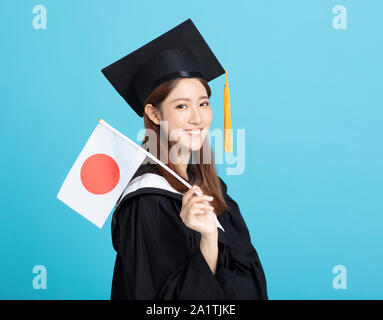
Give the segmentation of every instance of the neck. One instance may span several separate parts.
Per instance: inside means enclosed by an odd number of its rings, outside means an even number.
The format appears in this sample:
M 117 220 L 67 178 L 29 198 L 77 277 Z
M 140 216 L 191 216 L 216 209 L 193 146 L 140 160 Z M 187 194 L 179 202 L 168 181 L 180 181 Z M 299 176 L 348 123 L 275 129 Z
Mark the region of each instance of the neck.
M 175 155 L 174 152 L 172 157 L 170 154 L 170 158 L 169 160 L 173 162 L 175 165 L 177 169 L 177 173 L 181 175 L 184 179 L 188 180 L 187 168 L 190 160 L 191 152 L 188 150 L 182 150 L 180 149 Z M 172 161 L 175 156 L 176 160 L 177 161 Z

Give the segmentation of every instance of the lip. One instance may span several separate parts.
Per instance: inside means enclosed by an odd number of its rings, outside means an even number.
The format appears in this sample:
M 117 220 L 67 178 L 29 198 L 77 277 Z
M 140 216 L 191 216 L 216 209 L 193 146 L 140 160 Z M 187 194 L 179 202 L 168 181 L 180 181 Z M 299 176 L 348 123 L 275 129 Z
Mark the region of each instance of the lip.
M 195 129 L 187 129 L 185 130 L 189 136 L 200 136 L 203 129 L 204 128 L 197 128 Z M 191 133 L 191 131 L 200 131 L 197 133 Z

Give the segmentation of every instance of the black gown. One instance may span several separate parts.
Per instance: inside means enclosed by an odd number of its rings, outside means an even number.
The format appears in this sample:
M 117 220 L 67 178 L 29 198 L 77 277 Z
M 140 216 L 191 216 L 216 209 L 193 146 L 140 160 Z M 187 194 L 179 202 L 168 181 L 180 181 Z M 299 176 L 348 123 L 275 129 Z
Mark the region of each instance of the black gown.
M 224 300 L 228 299 L 247 300 L 264 300 L 268 299 L 265 275 L 257 253 L 251 242 L 249 232 L 244 221 L 237 204 L 227 193 L 227 185 L 220 179 L 224 196 L 229 209 L 220 215 L 218 219 L 225 231 L 218 228 L 218 245 L 219 251 L 216 272 L 215 276 L 211 271 L 200 250 L 200 233 L 186 227 L 179 216 L 182 205 L 182 194 L 177 193 L 161 188 L 149 186 L 139 188 L 123 197 L 113 214 L 112 223 L 112 236 L 113 246 L 117 253 L 114 270 L 112 286 L 111 299 L 148 300 Z M 142 165 L 136 174 L 135 178 L 147 172 L 148 165 Z

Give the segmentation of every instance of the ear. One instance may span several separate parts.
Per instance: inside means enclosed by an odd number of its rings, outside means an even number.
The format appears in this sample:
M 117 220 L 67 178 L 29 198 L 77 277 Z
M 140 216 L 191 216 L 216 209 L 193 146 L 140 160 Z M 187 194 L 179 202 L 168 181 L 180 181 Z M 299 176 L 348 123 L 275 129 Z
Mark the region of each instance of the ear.
M 151 121 L 158 125 L 160 125 L 161 117 L 160 113 L 158 109 L 159 108 L 157 108 L 150 104 L 146 104 L 144 110 L 144 111 L 147 115 Z

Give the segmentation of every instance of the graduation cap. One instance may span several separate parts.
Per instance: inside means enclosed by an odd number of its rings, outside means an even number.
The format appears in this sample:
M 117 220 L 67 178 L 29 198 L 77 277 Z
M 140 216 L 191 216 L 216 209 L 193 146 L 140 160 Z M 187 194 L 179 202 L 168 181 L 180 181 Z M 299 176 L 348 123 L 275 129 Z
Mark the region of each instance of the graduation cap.
M 191 78 L 198 77 L 202 78 L 208 82 L 227 72 L 223 68 L 190 18 L 182 23 L 110 65 L 101 70 L 104 75 L 116 90 L 140 117 L 143 117 L 145 100 L 155 88 L 164 82 L 177 78 Z M 225 124 L 225 152 L 232 152 L 232 144 L 230 110 L 230 100 L 226 75 L 224 94 Z

